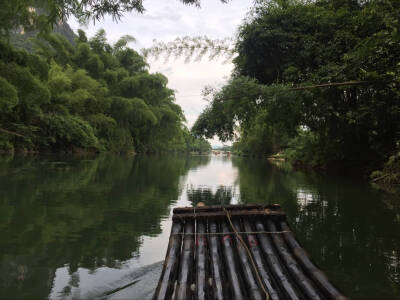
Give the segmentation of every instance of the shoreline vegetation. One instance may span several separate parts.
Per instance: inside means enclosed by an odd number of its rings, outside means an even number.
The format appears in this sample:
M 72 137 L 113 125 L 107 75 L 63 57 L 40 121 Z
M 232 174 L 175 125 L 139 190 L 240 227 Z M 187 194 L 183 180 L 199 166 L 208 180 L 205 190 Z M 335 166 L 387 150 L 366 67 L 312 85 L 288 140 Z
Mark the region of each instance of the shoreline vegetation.
M 204 93 L 210 102 L 198 118 L 192 129 L 195 134 L 209 138 L 216 135 L 223 141 L 233 140 L 232 152 L 247 156 L 269 156 L 279 152 L 292 164 L 338 174 L 355 174 L 386 188 L 399 186 L 400 182 L 400 0 L 374 0 L 368 1 L 346 0 L 335 0 L 295 1 L 257 1 L 239 29 L 233 50 L 236 55 L 233 60 L 234 68 L 227 83 L 223 87 L 205 89 Z
M 369 177 L 364 177 L 365 181 L 369 182 L 373 187 L 395 194 L 400 194 L 400 179 L 399 175 L 400 161 L 400 153 L 399 153 L 391 158 L 382 171 L 376 171 L 371 173 Z M 232 147 L 226 146 L 224 151 L 228 151 L 234 155 L 245 157 L 265 158 L 272 163 L 278 163 L 285 162 L 290 164 L 293 168 L 302 170 L 304 171 L 311 170 L 318 173 L 325 174 L 331 174 L 330 170 L 326 168 L 305 163 L 301 161 L 294 161 L 287 155 L 285 150 L 272 154 L 258 155 L 254 155 L 244 154 L 237 151 L 234 151 Z
M 221 141 L 235 141 L 231 152 L 249 156 L 264 156 L 279 152 L 293 164 L 336 173 L 360 175 L 381 186 L 395 187 L 400 184 L 400 21 L 400 2 L 396 0 L 382 0 L 360 1 L 355 0 L 279 1 L 256 1 L 239 29 L 233 49 L 224 47 L 223 42 L 206 38 L 176 39 L 178 43 L 194 41 L 205 51 L 226 51 L 233 59 L 234 68 L 230 79 L 220 88 L 205 88 L 204 95 L 210 101 L 190 131 L 185 125 L 185 117 L 180 106 L 175 103 L 174 91 L 168 88 L 168 79 L 161 73 L 151 73 L 144 57 L 127 45 L 136 40 L 130 36 L 123 36 L 114 44 L 108 43 L 105 30 L 100 30 L 90 39 L 79 29 L 76 37 L 64 21 L 71 15 L 89 20 L 109 14 L 120 17 L 124 11 L 120 6 L 109 6 L 107 1 L 94 13 L 90 4 L 80 7 L 50 7 L 42 1 L 37 1 L 37 9 L 22 3 L 17 14 L 12 7 L 5 7 L 0 24 L 0 152 L 40 153 L 44 152 L 93 153 L 107 152 L 118 153 L 208 152 L 212 148 L 206 139 L 218 136 Z M 131 3 L 129 10 L 144 12 L 141 5 Z M 164 50 L 173 49 L 174 43 L 168 43 Z M 16 49 L 11 41 L 29 51 Z M 193 5 L 200 2 L 191 0 L 182 2 Z
M 392 158 L 382 171 L 378 170 L 373 172 L 368 176 L 366 175 L 363 177 L 364 181 L 368 182 L 375 188 L 383 190 L 390 193 L 400 195 L 400 171 L 399 169 L 400 165 L 399 161 L 395 162 L 395 158 Z M 234 155 L 245 157 L 252 157 L 261 158 L 263 157 L 273 163 L 286 162 L 290 164 L 293 168 L 302 170 L 304 171 L 311 170 L 311 171 L 323 174 L 334 174 L 332 171 L 324 167 L 317 166 L 307 163 L 300 161 L 292 161 L 290 157 L 281 152 L 275 153 L 276 154 L 254 155 L 244 154 L 236 152 L 232 152 L 233 156 Z M 345 176 L 349 176 L 349 174 L 342 174 Z M 399 159 L 397 156 L 397 160 Z
M 167 87 L 168 79 L 160 73 L 150 73 L 145 59 L 136 51 L 128 47 L 128 43 L 135 39 L 126 35 L 112 45 L 107 42 L 105 30 L 99 30 L 92 39 L 87 38 L 85 32 L 79 30 L 74 43 L 57 34 L 50 34 L 25 40 L 34 49 L 32 53 L 14 47 L 5 39 L 0 39 L 0 152 L 25 152 L 29 153 L 46 152 L 86 153 L 99 152 L 128 153 L 152 153 L 168 151 L 188 152 L 211 150 L 211 145 L 203 138 L 195 137 L 184 124 L 185 118 L 180 106 L 175 103 L 174 91 Z M 15 35 L 25 35 L 16 31 Z

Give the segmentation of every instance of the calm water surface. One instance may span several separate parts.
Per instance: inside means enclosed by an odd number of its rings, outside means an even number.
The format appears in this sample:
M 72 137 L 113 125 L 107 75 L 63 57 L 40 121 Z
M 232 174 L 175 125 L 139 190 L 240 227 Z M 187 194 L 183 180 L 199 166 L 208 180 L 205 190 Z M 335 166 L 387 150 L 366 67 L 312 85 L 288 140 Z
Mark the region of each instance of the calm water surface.
M 400 198 L 374 189 L 356 179 L 331 177 L 293 170 L 285 165 L 273 165 L 266 160 L 215 156 L 139 156 L 50 157 L 0 157 L 0 298 L 11 299 L 51 298 L 56 299 L 86 298 L 97 290 L 102 290 L 139 267 L 159 261 L 164 258 L 170 230 L 172 208 L 178 206 L 190 206 L 202 201 L 208 204 L 263 203 L 280 203 L 288 215 L 289 221 L 299 240 L 314 260 L 343 292 L 354 299 L 400 299 Z

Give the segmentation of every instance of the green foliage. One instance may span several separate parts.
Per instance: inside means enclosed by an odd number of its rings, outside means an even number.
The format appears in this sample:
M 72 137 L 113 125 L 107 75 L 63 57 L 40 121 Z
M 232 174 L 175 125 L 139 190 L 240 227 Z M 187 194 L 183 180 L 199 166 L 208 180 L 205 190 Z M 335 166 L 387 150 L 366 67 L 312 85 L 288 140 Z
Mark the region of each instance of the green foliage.
M 183 136 L 185 144 L 189 151 L 194 152 L 201 152 L 199 153 L 207 152 L 211 151 L 211 146 L 209 142 L 203 138 L 199 137 L 197 137 L 192 134 L 185 128 L 183 132 Z
M 124 66 L 127 71 L 128 71 L 129 75 L 134 75 L 135 73 L 144 71 L 147 67 L 148 66 L 143 57 L 138 53 L 134 50 L 129 48 L 125 48 L 119 49 L 117 47 L 115 54 L 121 66 Z
M 40 116 L 41 112 L 40 106 L 50 103 L 50 93 L 45 83 L 31 73 L 28 67 L 21 66 L 13 62 L 6 64 L 0 61 L 0 74 L 11 84 L 17 89 L 18 93 L 19 103 L 14 108 L 15 119 L 22 122 L 30 122 L 31 120 Z
M 292 139 L 288 144 L 288 148 L 284 150 L 284 156 L 291 162 L 295 164 L 297 163 L 308 162 L 311 166 L 316 167 L 323 166 L 325 162 L 324 158 L 321 154 L 328 149 L 321 149 L 319 142 L 318 136 L 314 133 L 308 130 L 299 130 L 299 134 Z
M 235 133 L 235 126 L 249 123 L 255 109 L 257 105 L 257 101 L 261 95 L 260 87 L 255 80 L 245 77 L 230 80 L 221 90 L 210 89 L 204 91 L 205 96 L 211 96 L 212 100 L 210 104 L 199 117 L 191 130 L 196 134 L 203 134 L 208 138 L 212 138 L 215 134 L 223 141 L 229 140 L 233 138 Z
M 161 74 L 149 74 L 145 60 L 138 53 L 127 47 L 127 42 L 134 40 L 128 36 L 121 38 L 114 46 L 108 45 L 104 29 L 100 31 L 88 41 L 84 32 L 80 30 L 75 45 L 71 45 L 65 38 L 51 34 L 44 40 L 36 41 L 37 55 L 14 49 L 6 42 L 0 42 L 0 126 L 2 130 L 0 138 L 0 150 L 69 151 L 157 152 L 164 151 L 190 151 L 201 141 L 194 138 L 188 143 L 183 142 L 188 130 L 183 128 L 184 116 L 180 107 L 175 102 L 174 92 L 167 87 L 168 79 Z
M 65 91 L 67 91 L 71 89 L 72 82 L 71 80 L 63 70 L 61 66 L 58 65 L 53 61 L 50 65 L 49 75 L 48 86 L 51 93 L 53 97 L 55 97 L 61 93 Z
M 210 137 L 217 134 L 222 140 L 238 138 L 236 145 L 242 152 L 263 154 L 287 148 L 292 159 L 321 167 L 368 172 L 380 167 L 395 150 L 400 131 L 400 108 L 399 104 L 400 70 L 400 2 L 395 0 L 382 0 L 360 1 L 345 0 L 339 1 L 330 0 L 306 1 L 295 0 L 291 1 L 257 1 L 251 13 L 240 28 L 235 48 L 238 55 L 233 60 L 235 67 L 230 81 L 223 87 L 211 95 L 211 102 L 198 119 L 193 129 L 196 134 Z M 325 83 L 339 83 L 357 81 L 363 84 L 317 87 Z M 313 88 L 296 88 L 299 86 L 313 86 Z
M 377 183 L 386 189 L 394 191 L 399 193 L 400 179 L 400 141 L 397 142 L 397 147 L 395 151 L 388 159 L 385 163 L 382 170 L 377 170 L 371 173 L 370 178 L 373 180 L 371 181 Z
M 235 53 L 235 51 L 232 45 L 232 40 L 228 38 L 224 39 L 211 39 L 205 36 L 192 37 L 186 36 L 182 38 L 177 38 L 173 41 L 165 43 L 165 42 L 155 40 L 152 47 L 143 49 L 142 52 L 145 57 L 153 57 L 158 60 L 160 56 L 164 57 L 166 61 L 172 56 L 174 58 L 185 57 L 185 61 L 187 64 L 190 60 L 199 61 L 208 53 L 208 60 L 224 57 L 228 61 L 232 58 Z
M 77 116 L 63 116 L 55 114 L 45 114 L 41 119 L 41 131 L 46 137 L 44 142 L 54 150 L 62 150 L 69 149 L 72 147 L 79 147 L 83 149 L 95 150 L 99 150 L 98 138 L 96 137 L 93 129 L 88 122 Z
M 128 43 L 132 42 L 136 42 L 136 40 L 133 36 L 129 35 L 123 35 L 113 46 L 113 51 L 116 52 L 120 51 L 126 47 Z
M 18 27 L 23 27 L 26 31 L 38 29 L 43 34 L 49 33 L 53 26 L 61 20 L 66 20 L 73 15 L 83 23 L 86 23 L 91 20 L 95 21 L 103 18 L 107 15 L 112 16 L 113 20 L 118 20 L 122 17 L 123 13 L 134 11 L 141 13 L 144 12 L 143 0 L 82 0 L 78 1 L 74 0 L 1 0 L 0 5 L 2 8 L 0 12 L 0 35 L 6 36 L 14 29 Z M 200 6 L 200 0 L 179 0 L 186 4 Z M 221 2 L 228 2 L 225 0 L 221 0 Z
M 246 127 L 242 126 L 240 134 L 240 138 L 235 144 L 235 148 L 239 150 L 241 154 L 248 155 L 261 155 L 275 153 L 280 150 L 281 147 L 286 144 L 288 140 L 287 136 L 284 132 L 280 132 L 276 130 L 277 129 L 270 125 L 269 126 L 271 117 L 266 109 L 261 109 L 256 115 L 254 120 Z
M 211 96 L 212 100 L 209 105 L 198 118 L 192 129 L 193 133 L 197 135 L 203 135 L 210 138 L 216 135 L 223 141 L 230 140 L 240 136 L 240 140 L 235 143 L 235 149 L 244 154 L 258 154 L 256 155 L 268 154 L 276 151 L 286 144 L 289 137 L 295 135 L 297 123 L 295 119 L 288 119 L 283 116 L 289 113 L 294 116 L 298 106 L 296 100 L 291 92 L 287 92 L 285 87 L 281 85 L 261 85 L 255 80 L 248 77 L 238 77 L 232 79 L 223 87 L 219 90 L 211 89 L 207 90 L 206 94 Z M 277 102 L 277 93 L 280 97 Z
M 15 107 L 18 103 L 18 96 L 16 88 L 12 85 L 5 79 L 1 77 L 0 78 L 0 111 L 2 114 L 5 113 L 10 112 L 13 107 Z
M 0 152 L 12 153 L 14 150 L 14 148 L 12 144 L 8 139 L 6 136 L 0 135 Z

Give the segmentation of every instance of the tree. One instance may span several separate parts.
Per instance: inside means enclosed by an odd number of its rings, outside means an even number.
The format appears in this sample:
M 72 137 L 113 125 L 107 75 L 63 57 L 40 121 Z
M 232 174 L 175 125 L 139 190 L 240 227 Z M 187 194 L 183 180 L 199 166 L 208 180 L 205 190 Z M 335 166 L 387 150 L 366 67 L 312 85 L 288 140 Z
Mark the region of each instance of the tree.
M 198 119 L 193 129 L 195 133 L 209 137 L 216 134 L 224 140 L 231 139 L 240 134 L 238 146 L 247 152 L 261 154 L 290 147 L 293 159 L 319 167 L 349 169 L 367 172 L 380 167 L 396 150 L 396 144 L 400 137 L 399 82 L 400 33 L 399 23 L 400 2 L 392 0 L 352 1 L 319 0 L 311 2 L 303 1 L 258 1 L 246 21 L 241 25 L 235 47 L 237 55 L 233 60 L 235 67 L 231 79 L 225 86 L 213 93 L 211 102 Z M 272 147 L 268 141 L 274 141 L 278 147 Z M 330 83 L 343 83 L 334 86 Z
M 0 42 L 0 89 L 1 93 L 0 102 L 0 150 L 67 151 L 159 152 L 164 151 L 189 151 L 198 146 L 202 149 L 209 143 L 196 137 L 185 143 L 187 132 L 184 125 L 185 120 L 181 107 L 176 104 L 173 90 L 169 89 L 167 77 L 159 73 L 151 74 L 143 57 L 126 45 L 132 38 L 127 36 L 122 38 L 114 45 L 108 44 L 104 30 L 100 30 L 90 41 L 81 30 L 74 46 L 58 35 L 49 35 L 37 43 L 37 54 L 30 54 L 24 51 L 16 50 L 5 42 Z
M 53 0 L 0 0 L 0 7 L 2 7 L 0 14 L 0 35 L 7 36 L 11 30 L 21 26 L 27 30 L 39 29 L 43 33 L 48 33 L 52 26 L 61 20 L 66 21 L 70 16 L 74 16 L 83 22 L 87 22 L 90 20 L 99 20 L 107 15 L 111 15 L 114 21 L 118 21 L 125 12 L 135 11 L 141 13 L 145 11 L 142 0 Z M 200 6 L 200 0 L 179 0 L 184 4 Z M 224 3 L 228 0 L 219 0 Z
M 0 92 L 1 90 L 0 97 L 0 110 L 2 114 L 10 112 L 12 108 L 16 106 L 18 103 L 18 96 L 16 88 L 5 79 L 1 77 L 0 78 Z

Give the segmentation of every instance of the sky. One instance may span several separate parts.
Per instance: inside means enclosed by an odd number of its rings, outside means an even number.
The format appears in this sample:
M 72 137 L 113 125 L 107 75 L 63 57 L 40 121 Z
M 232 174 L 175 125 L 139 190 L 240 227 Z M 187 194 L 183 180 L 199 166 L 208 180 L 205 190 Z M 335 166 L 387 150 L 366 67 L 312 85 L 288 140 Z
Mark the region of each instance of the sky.
M 128 34 L 136 38 L 138 42 L 128 45 L 137 50 L 151 46 L 154 39 L 166 42 L 173 41 L 176 37 L 193 36 L 206 36 L 210 38 L 221 38 L 234 37 L 242 21 L 252 4 L 253 0 L 231 0 L 228 4 L 224 4 L 217 0 L 201 0 L 201 8 L 185 5 L 177 0 L 145 0 L 144 4 L 146 11 L 142 14 L 133 12 L 125 14 L 117 24 L 109 16 L 99 22 L 89 24 L 84 27 L 80 26 L 76 20 L 72 19 L 68 22 L 74 31 L 81 27 L 90 38 L 98 30 L 102 28 L 106 30 L 109 42 L 114 43 L 122 36 Z M 177 60 L 171 59 L 167 62 L 161 57 L 158 61 L 151 57 L 147 60 L 150 66 L 150 72 L 160 72 L 167 76 L 169 81 L 168 87 L 175 90 L 177 104 L 181 105 L 187 120 L 187 127 L 191 127 L 207 103 L 201 96 L 201 92 L 205 86 L 222 86 L 229 76 L 233 67 L 231 63 L 224 63 L 224 58 L 210 61 L 205 57 L 199 62 L 192 62 L 185 64 L 183 58 Z M 223 144 L 215 137 L 210 141 L 213 146 L 217 146 Z

